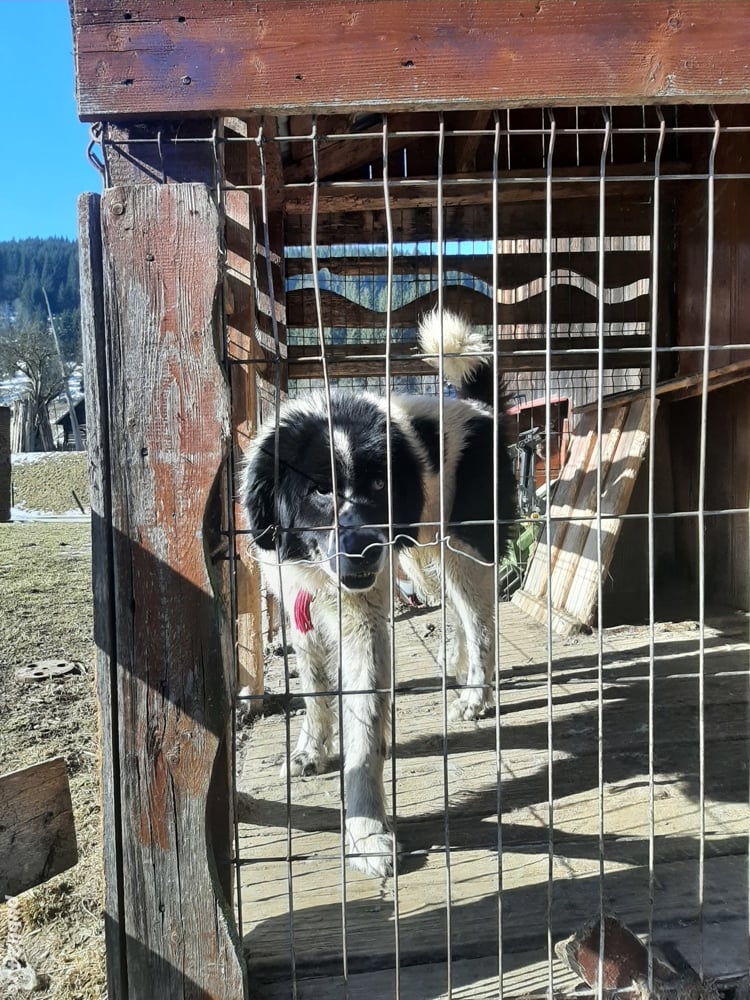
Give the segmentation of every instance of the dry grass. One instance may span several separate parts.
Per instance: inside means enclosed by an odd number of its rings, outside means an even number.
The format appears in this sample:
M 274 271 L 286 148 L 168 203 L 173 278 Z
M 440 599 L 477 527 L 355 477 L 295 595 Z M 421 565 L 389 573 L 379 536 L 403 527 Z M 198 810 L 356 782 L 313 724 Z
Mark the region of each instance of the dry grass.
M 60 1000 L 100 1000 L 106 996 L 104 961 L 100 814 L 97 758 L 98 750 L 97 717 L 94 693 L 90 553 L 90 528 L 88 524 L 31 522 L 0 525 L 0 718 L 0 774 L 59 755 L 67 759 L 80 856 L 77 866 L 21 896 L 26 955 L 42 979 L 44 989 L 32 995 Z M 53 657 L 82 662 L 83 670 L 43 682 L 22 682 L 16 675 L 16 669 L 34 660 Z M 4 949 L 4 906 L 0 906 L 0 957 Z M 37 509 L 45 509 L 50 495 L 44 493 Z M 71 506 L 66 497 L 64 510 Z
M 13 462 L 12 479 L 13 505 L 23 509 L 56 513 L 61 513 L 79 508 L 79 504 L 87 509 L 89 502 L 88 467 L 86 454 L 82 452 L 61 452 L 44 454 L 31 462 L 23 456 Z

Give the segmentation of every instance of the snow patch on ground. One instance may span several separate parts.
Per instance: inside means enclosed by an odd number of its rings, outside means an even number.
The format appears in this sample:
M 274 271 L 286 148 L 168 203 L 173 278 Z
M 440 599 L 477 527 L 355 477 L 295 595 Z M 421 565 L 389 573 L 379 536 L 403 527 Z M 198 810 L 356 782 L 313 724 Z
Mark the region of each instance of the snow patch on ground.
M 11 506 L 11 522 L 53 522 L 86 523 L 90 521 L 91 517 L 90 512 L 83 513 L 78 509 L 72 509 L 62 513 L 28 510 L 21 506 Z
M 11 454 L 11 461 L 13 465 L 18 465 L 40 463 L 44 462 L 49 463 L 59 462 L 63 463 L 67 461 L 66 457 L 77 453 L 64 451 L 52 451 L 50 452 L 15 452 Z

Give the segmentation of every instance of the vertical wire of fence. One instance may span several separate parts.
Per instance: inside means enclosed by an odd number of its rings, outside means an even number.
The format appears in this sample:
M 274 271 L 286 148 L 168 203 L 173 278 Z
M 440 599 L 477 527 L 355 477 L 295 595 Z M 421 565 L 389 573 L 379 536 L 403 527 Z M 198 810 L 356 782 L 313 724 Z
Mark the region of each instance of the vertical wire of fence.
M 654 158 L 651 254 L 651 309 L 650 313 L 651 341 L 649 364 L 649 435 L 647 533 L 648 559 L 648 825 L 648 906 L 647 929 L 648 946 L 647 989 L 652 993 L 654 981 L 654 953 L 653 948 L 655 892 L 656 883 L 655 868 L 655 839 L 656 833 L 655 804 L 656 782 L 654 757 L 655 743 L 655 572 L 656 568 L 655 543 L 656 414 L 657 405 L 656 388 L 658 373 L 659 285 L 661 239 L 661 185 L 660 168 L 666 133 L 666 122 L 661 108 L 657 107 L 656 112 L 659 124 L 658 143 Z
M 231 633 L 232 665 L 233 677 L 238 677 L 237 632 L 238 609 L 237 586 L 237 552 L 241 539 L 237 529 L 234 500 L 238 471 L 235 461 L 234 448 L 230 447 L 228 460 L 225 467 L 224 486 L 226 501 L 226 517 L 229 599 L 228 609 L 229 617 L 228 627 Z M 236 901 L 237 923 L 240 939 L 243 935 L 243 903 L 241 879 L 241 853 L 239 824 L 237 820 L 238 800 L 236 779 L 229 784 L 232 803 L 233 826 L 231 833 L 231 851 L 232 892 Z M 221 219 L 226 217 L 226 191 L 224 185 L 224 161 L 222 155 L 227 149 L 220 150 L 216 141 L 214 147 L 216 197 Z M 226 301 L 224 291 L 222 297 L 221 324 L 222 360 L 227 383 L 231 386 L 231 366 Z M 233 698 L 230 729 L 231 746 L 230 751 L 231 774 L 237 776 L 239 764 L 237 751 L 238 715 L 239 703 Z M 226 236 L 221 234 L 224 274 L 228 275 Z
M 442 662 L 444 666 L 447 661 L 447 600 L 446 553 L 448 512 L 446 508 L 445 483 L 446 451 L 445 447 L 444 338 L 443 322 L 444 308 L 444 254 L 445 246 L 444 223 L 444 173 L 445 121 L 444 114 L 440 111 L 438 137 L 436 205 L 437 219 L 437 297 L 440 328 L 440 351 L 438 361 L 439 492 L 439 529 L 440 575 Z M 445 890 L 446 908 L 446 988 L 448 1000 L 453 997 L 452 927 L 452 883 L 449 804 L 450 791 L 448 723 L 449 713 L 447 671 L 443 665 L 442 674 L 442 781 L 443 785 Z
M 284 748 L 286 879 L 288 907 L 289 960 L 293 1000 L 297 997 L 294 884 L 294 843 L 292 834 L 291 795 L 292 770 L 291 761 L 292 746 L 290 700 L 291 696 L 289 650 L 286 620 L 287 614 L 281 556 L 281 534 L 276 531 L 275 546 L 279 601 L 279 613 L 284 674 Z M 270 319 L 275 357 L 274 372 L 274 487 L 275 525 L 281 525 L 280 419 L 282 398 L 281 387 L 281 345 L 273 283 L 271 242 L 264 126 L 261 120 L 257 135 L 257 149 L 260 175 L 261 223 Z
M 341 549 L 338 510 L 338 499 L 340 494 L 334 448 L 334 430 L 331 395 L 331 380 L 329 375 L 321 294 L 317 235 L 319 218 L 320 175 L 319 162 L 319 136 L 317 116 L 313 116 L 311 134 L 313 162 L 313 199 L 311 213 L 310 245 L 316 318 L 319 344 L 328 437 L 334 522 L 333 527 L 334 549 L 338 572 Z M 349 978 L 347 884 L 347 863 L 348 845 L 346 827 L 348 805 L 345 786 L 345 699 L 354 695 L 344 688 L 343 659 L 344 655 L 342 594 L 340 586 L 337 590 L 337 621 L 336 664 L 339 748 L 341 764 L 339 772 L 340 820 L 340 865 L 342 948 L 342 973 L 345 984 Z
M 393 505 L 394 482 L 392 456 L 392 422 L 391 399 L 392 386 L 391 359 L 394 259 L 394 235 L 389 183 L 389 130 L 388 115 L 382 115 L 382 156 L 383 194 L 386 226 L 387 254 L 384 376 L 386 399 L 386 469 L 388 537 L 387 567 L 389 576 L 389 589 L 388 600 L 390 620 L 388 659 L 389 663 L 390 732 L 391 746 L 391 805 L 394 933 L 394 989 L 397 1000 L 401 997 L 401 938 L 399 896 L 398 846 L 397 743 L 396 664 L 395 628 L 396 610 L 395 580 L 398 561 L 394 554 L 395 531 Z
M 552 568 L 552 530 L 550 494 L 551 487 L 549 462 L 550 448 L 552 344 L 552 259 L 553 237 L 553 170 L 557 124 L 554 113 L 551 109 L 547 113 L 549 128 L 547 147 L 543 152 L 545 175 L 545 274 L 544 359 L 545 453 L 545 481 L 547 501 L 545 515 L 547 580 L 551 580 Z M 547 752 L 547 879 L 546 921 L 547 979 L 549 997 L 554 996 L 554 948 L 552 922 L 554 907 L 554 833 L 555 812 L 554 802 L 553 669 L 552 627 L 553 615 L 551 588 L 548 583 L 546 597 L 547 608 L 546 647 L 546 689 L 547 713 L 546 730 Z
M 498 490 L 493 489 L 493 547 L 495 570 L 493 577 L 493 598 L 495 643 L 494 664 L 495 736 L 495 765 L 497 832 L 497 923 L 498 929 L 497 952 L 498 1000 L 503 1000 L 504 989 L 503 934 L 503 839 L 502 834 L 503 816 L 502 781 L 503 768 L 500 689 L 501 645 L 499 574 L 498 569 L 503 556 L 499 543 L 500 523 Z M 505 446 L 504 436 L 501 432 L 501 411 L 502 401 L 498 330 L 499 322 L 499 215 L 500 211 L 499 192 L 499 159 L 501 132 L 500 113 L 496 109 L 493 113 L 492 189 L 492 267 L 491 362 L 493 375 L 493 481 L 498 482 L 499 447 Z
M 706 465 L 709 381 L 713 301 L 715 232 L 715 160 L 721 132 L 720 119 L 712 106 L 710 112 L 713 123 L 713 132 L 707 167 L 705 305 L 701 364 L 702 382 L 699 441 L 698 498 L 698 566 L 699 680 L 698 703 L 699 739 L 699 822 L 698 893 L 699 956 L 698 974 L 700 979 L 704 979 L 705 958 L 704 949 L 705 908 L 705 851 L 706 847 L 705 786 L 706 781 L 705 686 L 706 660 L 705 634 L 706 624 L 706 564 L 705 541 L 706 519 Z
M 606 815 L 604 777 L 604 660 L 602 608 L 603 604 L 603 523 L 602 519 L 603 449 L 604 347 L 605 259 L 606 217 L 606 165 L 611 143 L 612 125 L 610 109 L 602 108 L 604 123 L 598 182 L 598 235 L 597 394 L 597 416 L 596 511 L 597 606 L 599 610 L 597 626 L 597 739 L 599 891 L 598 895 L 599 925 L 597 984 L 597 1000 L 602 1000 L 604 988 L 605 921 L 605 900 L 604 883 L 606 870 L 605 851 L 605 819 Z

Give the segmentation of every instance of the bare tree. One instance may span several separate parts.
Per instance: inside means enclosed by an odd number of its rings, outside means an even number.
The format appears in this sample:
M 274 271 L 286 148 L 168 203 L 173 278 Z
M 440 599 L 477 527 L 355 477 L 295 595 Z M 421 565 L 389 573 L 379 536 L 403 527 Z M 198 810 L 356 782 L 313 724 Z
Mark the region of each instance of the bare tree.
M 26 410 L 27 423 L 22 437 L 28 451 L 46 451 L 55 449 L 49 414 L 49 405 L 65 389 L 65 380 L 54 341 L 49 331 L 38 325 L 27 323 L 8 327 L 0 335 L 0 373 L 9 376 L 19 373 L 26 378 L 25 394 L 29 404 Z

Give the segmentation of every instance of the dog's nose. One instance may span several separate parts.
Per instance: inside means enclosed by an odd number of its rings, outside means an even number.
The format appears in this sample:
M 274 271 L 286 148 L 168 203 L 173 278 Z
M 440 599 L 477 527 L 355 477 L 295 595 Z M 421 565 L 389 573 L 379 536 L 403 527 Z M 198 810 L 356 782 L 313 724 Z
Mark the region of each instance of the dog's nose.
M 379 531 L 365 527 L 339 528 L 337 548 L 335 533 L 331 533 L 329 554 L 330 570 L 346 591 L 368 590 L 373 587 L 385 561 L 385 538 Z
M 351 563 L 354 571 L 373 571 L 378 568 L 383 554 L 383 536 L 374 529 L 362 528 L 346 528 L 339 531 L 339 550 L 342 556 L 347 557 L 347 562 Z

